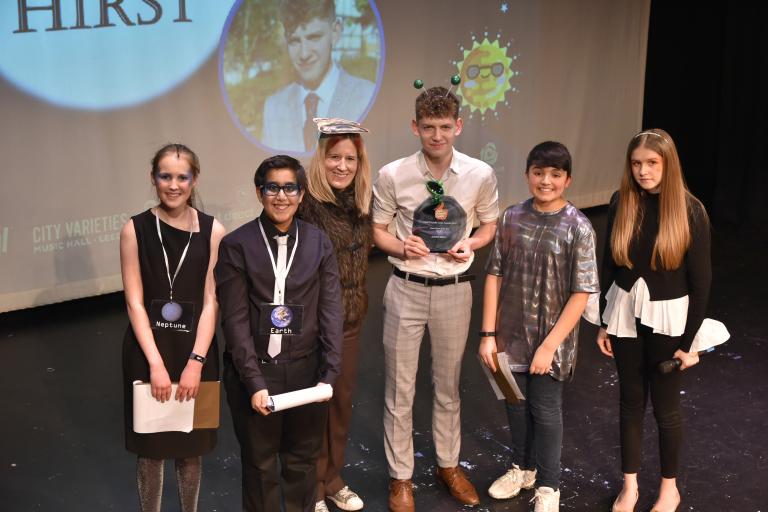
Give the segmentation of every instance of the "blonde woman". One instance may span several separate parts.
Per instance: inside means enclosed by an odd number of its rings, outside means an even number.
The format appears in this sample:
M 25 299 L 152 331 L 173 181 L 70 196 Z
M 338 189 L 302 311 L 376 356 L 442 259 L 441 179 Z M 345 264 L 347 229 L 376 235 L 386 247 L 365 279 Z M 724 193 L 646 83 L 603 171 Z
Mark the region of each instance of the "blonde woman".
M 340 121 L 335 124 L 322 126 L 316 152 L 309 166 L 309 180 L 308 193 L 299 208 L 299 217 L 325 231 L 331 240 L 339 267 L 344 313 L 344 331 L 341 372 L 336 383 L 330 404 L 324 444 L 317 464 L 317 500 L 315 511 L 327 512 L 326 497 L 342 510 L 359 510 L 363 508 L 363 500 L 348 487 L 341 476 L 352 411 L 352 397 L 356 379 L 360 329 L 367 310 L 367 294 L 365 284 L 369 253 L 372 245 L 372 228 L 369 214 L 372 190 L 370 165 L 360 132 L 366 131 L 357 124 Z M 333 133 L 322 133 L 323 129 Z
M 676 482 L 682 438 L 680 402 L 681 372 L 659 373 L 658 363 L 674 358 L 681 360 L 681 371 L 698 363 L 698 354 L 690 349 L 695 337 L 706 335 L 701 328 L 707 304 L 711 279 L 710 250 L 710 226 L 704 206 L 687 190 L 677 151 L 670 135 L 659 128 L 638 133 L 629 143 L 620 189 L 611 199 L 601 281 L 601 328 L 596 339 L 601 352 L 615 360 L 620 384 L 620 428 L 623 487 L 612 507 L 614 512 L 633 510 L 638 499 L 637 473 L 641 462 L 642 428 L 646 402 L 649 394 L 658 427 L 661 470 L 659 494 L 652 510 L 662 512 L 677 510 L 681 499 Z

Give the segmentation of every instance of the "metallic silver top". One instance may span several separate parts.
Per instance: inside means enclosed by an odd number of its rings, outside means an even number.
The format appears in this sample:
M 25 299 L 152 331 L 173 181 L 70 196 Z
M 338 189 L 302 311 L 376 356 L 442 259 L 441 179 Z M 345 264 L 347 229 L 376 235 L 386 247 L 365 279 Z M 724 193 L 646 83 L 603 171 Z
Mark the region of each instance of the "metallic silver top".
M 578 209 L 569 203 L 558 211 L 544 213 L 533 209 L 532 198 L 505 209 L 497 230 L 495 242 L 486 266 L 487 273 L 503 277 L 498 303 L 496 337 L 499 350 L 504 350 L 509 356 L 512 372 L 527 372 L 536 350 L 553 327 L 572 293 L 578 292 L 599 293 L 594 231 L 590 222 Z M 571 375 L 577 355 L 578 324 L 558 348 L 553 359 L 551 376 L 563 381 Z

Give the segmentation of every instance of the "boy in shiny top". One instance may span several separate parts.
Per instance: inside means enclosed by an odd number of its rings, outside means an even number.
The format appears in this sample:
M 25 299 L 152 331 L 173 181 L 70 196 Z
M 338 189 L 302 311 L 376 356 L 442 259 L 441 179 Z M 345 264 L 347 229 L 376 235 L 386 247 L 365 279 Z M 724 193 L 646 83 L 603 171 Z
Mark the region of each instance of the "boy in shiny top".
M 505 210 L 487 263 L 481 338 L 479 353 L 485 364 L 493 371 L 497 370 L 493 356 L 496 351 L 504 351 L 516 382 L 526 399 L 517 404 L 506 404 L 512 442 L 511 468 L 491 485 L 488 492 L 495 499 L 507 499 L 518 495 L 522 489 L 535 489 L 535 512 L 557 512 L 559 508 L 560 459 L 563 429 L 562 418 L 562 398 L 563 382 L 571 377 L 576 360 L 579 321 L 590 294 L 599 292 L 595 247 L 595 233 L 588 219 L 562 196 L 571 182 L 571 157 L 566 147 L 558 142 L 543 142 L 532 149 L 528 157 L 525 175 L 532 197 Z

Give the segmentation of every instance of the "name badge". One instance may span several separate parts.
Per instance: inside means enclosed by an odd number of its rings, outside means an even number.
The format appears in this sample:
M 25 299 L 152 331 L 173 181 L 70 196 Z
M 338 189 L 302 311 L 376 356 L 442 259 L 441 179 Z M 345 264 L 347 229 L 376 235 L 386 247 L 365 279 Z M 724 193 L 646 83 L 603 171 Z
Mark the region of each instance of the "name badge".
M 259 334 L 264 335 L 280 334 L 283 335 L 301 335 L 303 324 L 303 305 L 289 304 L 269 304 L 265 303 L 260 305 Z
M 174 301 L 165 299 L 153 299 L 150 304 L 149 317 L 152 330 L 170 330 L 182 332 L 191 332 L 194 324 L 195 306 L 193 302 Z

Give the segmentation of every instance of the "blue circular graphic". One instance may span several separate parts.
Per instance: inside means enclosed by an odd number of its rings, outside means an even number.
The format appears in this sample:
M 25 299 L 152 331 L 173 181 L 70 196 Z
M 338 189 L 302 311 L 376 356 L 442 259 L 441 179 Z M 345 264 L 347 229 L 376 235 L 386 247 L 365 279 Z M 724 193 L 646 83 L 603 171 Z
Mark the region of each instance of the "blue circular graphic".
M 292 311 L 288 307 L 284 306 L 278 306 L 273 309 L 271 315 L 271 319 L 272 323 L 275 327 L 282 328 L 288 327 L 291 323 L 293 319 Z
M 137 0 L 110 2 L 103 13 L 99 2 L 71 0 L 50 1 L 44 2 L 26 2 L 27 10 L 23 11 L 24 2 L 6 1 L 0 5 L 0 74 L 19 89 L 55 105 L 78 109 L 97 110 L 127 107 L 147 101 L 174 88 L 195 72 L 215 49 L 233 0 L 202 1 L 184 0 L 159 0 L 152 2 Z M 31 8 L 60 4 L 60 10 Z
M 164 304 L 161 310 L 161 314 L 164 319 L 169 322 L 174 322 L 180 319 L 182 315 L 182 307 L 177 303 L 173 302 L 169 302 Z
M 303 128 L 294 126 L 295 114 L 304 115 L 305 106 L 295 107 L 292 95 L 288 93 L 289 86 L 298 87 L 298 77 L 292 77 L 290 54 L 279 17 L 274 13 L 280 4 L 275 0 L 236 0 L 223 28 L 219 48 L 219 78 L 222 97 L 232 120 L 246 138 L 269 153 L 280 152 L 310 157 L 314 151 L 296 147 L 294 141 L 286 142 L 285 133 L 301 134 Z M 341 42 L 333 43 L 332 59 L 341 74 L 346 76 L 338 81 L 333 101 L 341 97 L 345 98 L 341 112 L 328 111 L 327 117 L 341 117 L 360 122 L 365 119 L 374 104 L 383 80 L 386 55 L 384 28 L 375 0 L 368 0 L 367 5 L 348 1 L 335 0 L 337 19 L 343 28 Z M 364 76 L 360 69 L 347 69 L 345 60 L 348 56 L 352 60 L 375 60 L 375 75 Z M 271 97 L 273 107 L 270 111 L 275 115 L 263 116 Z M 265 128 L 279 134 L 265 137 Z M 275 76 L 282 77 L 282 84 L 273 84 Z M 350 84 L 351 91 L 340 85 L 342 81 Z M 265 42 L 265 46 L 252 46 L 259 41 Z M 286 47 L 277 51 L 274 46 L 281 44 Z M 365 39 L 369 40 L 367 44 L 359 43 Z M 344 112 L 356 112 L 350 116 Z M 282 69 L 283 74 L 275 72 Z

